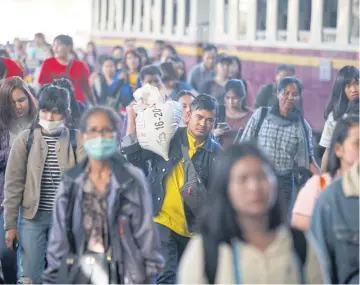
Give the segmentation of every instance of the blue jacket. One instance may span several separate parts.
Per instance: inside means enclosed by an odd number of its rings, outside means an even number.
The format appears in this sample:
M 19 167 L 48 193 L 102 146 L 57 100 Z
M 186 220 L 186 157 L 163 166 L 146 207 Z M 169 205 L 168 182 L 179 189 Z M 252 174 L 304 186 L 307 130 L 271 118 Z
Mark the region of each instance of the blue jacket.
M 327 266 L 326 271 L 329 273 L 332 284 L 359 284 L 359 196 L 353 196 L 345 195 L 343 188 L 343 184 L 344 176 L 330 184 L 327 188 L 323 190 L 315 205 L 310 228 L 311 232 L 315 237 L 320 248 L 323 252 Z
M 178 81 L 175 88 L 171 94 L 170 93 L 170 98 L 175 101 L 176 101 L 177 94 L 182 91 L 188 91 L 192 90 L 192 87 L 188 84 L 184 82 L 180 81 Z

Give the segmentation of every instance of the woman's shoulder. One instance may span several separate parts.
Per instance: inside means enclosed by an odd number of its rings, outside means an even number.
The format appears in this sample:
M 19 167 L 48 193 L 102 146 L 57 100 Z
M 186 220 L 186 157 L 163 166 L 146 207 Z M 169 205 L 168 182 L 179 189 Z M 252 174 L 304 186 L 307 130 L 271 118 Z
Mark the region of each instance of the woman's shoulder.
M 31 130 L 32 129 L 26 129 L 22 131 L 21 131 L 16 138 L 15 141 L 17 140 L 21 140 L 22 141 L 26 139 L 26 141 L 29 137 Z M 33 133 L 35 133 L 35 130 L 33 130 Z
M 330 175 L 329 173 L 325 173 L 320 175 L 316 174 L 311 177 L 300 191 L 308 192 L 313 191 L 320 192 L 320 190 L 325 188 L 331 181 L 332 180 Z
M 324 189 L 330 184 L 331 180 L 331 176 L 327 173 L 320 175 L 313 175 L 305 184 L 300 190 L 298 195 L 293 209 L 293 213 L 302 214 L 302 215 L 311 216 L 315 202 L 319 196 L 323 189 Z
M 188 91 L 192 90 L 192 87 L 187 83 L 183 81 L 179 81 L 178 83 L 179 89 Z
M 258 120 L 261 116 L 261 115 L 263 112 L 267 112 L 268 113 L 270 109 L 269 107 L 262 107 L 258 108 L 255 110 L 251 112 L 251 116 L 249 117 L 253 117 L 253 118 Z
M 326 121 L 325 124 L 329 127 L 335 127 L 336 123 L 336 121 L 335 121 L 333 112 L 330 112 L 327 118 L 326 117 Z

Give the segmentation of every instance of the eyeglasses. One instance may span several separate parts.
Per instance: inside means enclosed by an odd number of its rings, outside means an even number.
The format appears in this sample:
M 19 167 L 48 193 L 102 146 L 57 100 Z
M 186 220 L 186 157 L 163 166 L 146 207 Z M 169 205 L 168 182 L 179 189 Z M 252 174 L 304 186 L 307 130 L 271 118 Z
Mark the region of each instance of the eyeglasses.
M 282 94 L 285 98 L 289 98 L 291 97 L 295 99 L 299 98 L 300 96 L 300 94 L 299 93 L 295 93 L 294 91 L 294 93 L 288 92 L 282 92 Z

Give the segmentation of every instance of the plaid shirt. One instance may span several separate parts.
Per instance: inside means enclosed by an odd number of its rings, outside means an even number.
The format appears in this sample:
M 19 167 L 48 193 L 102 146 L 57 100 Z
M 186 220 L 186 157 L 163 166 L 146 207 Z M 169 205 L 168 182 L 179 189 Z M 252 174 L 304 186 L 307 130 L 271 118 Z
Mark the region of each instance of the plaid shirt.
M 284 123 L 279 123 L 279 120 L 286 121 L 282 119 L 277 117 L 270 113 L 268 113 L 260 129 L 257 140 L 260 147 L 262 149 L 273 164 L 277 175 L 284 175 L 293 172 L 296 167 L 301 164 L 300 159 L 301 148 L 308 147 L 300 144 L 306 144 L 306 140 L 303 136 L 302 126 L 300 121 L 296 122 L 287 121 Z M 247 141 L 255 138 L 255 134 L 258 122 L 259 122 L 261 110 L 259 108 L 253 115 L 249 121 L 243 133 L 240 141 Z M 310 146 L 309 150 L 310 162 L 313 160 L 314 156 L 312 144 L 312 130 L 308 123 L 305 120 L 305 124 L 308 130 Z

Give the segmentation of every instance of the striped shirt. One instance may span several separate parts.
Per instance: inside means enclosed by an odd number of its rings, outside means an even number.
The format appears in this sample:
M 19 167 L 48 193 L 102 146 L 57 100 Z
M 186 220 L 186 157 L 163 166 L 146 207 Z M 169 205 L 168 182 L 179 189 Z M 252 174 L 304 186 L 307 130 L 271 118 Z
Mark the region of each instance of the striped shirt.
M 61 180 L 61 172 L 56 154 L 55 146 L 57 141 L 58 141 L 59 135 L 54 136 L 43 134 L 43 137 L 46 142 L 48 146 L 48 151 L 45 163 L 41 181 L 40 202 L 39 206 L 39 210 L 48 211 L 52 211 L 54 204 L 57 190 Z

